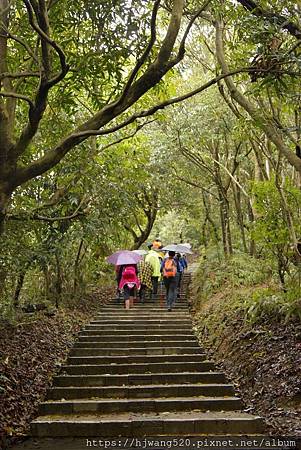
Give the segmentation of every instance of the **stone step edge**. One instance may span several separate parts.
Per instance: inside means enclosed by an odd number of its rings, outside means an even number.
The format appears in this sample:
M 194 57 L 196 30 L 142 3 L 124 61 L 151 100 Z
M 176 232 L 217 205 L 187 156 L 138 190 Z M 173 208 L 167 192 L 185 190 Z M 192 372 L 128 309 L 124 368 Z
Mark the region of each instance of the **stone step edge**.
M 220 371 L 205 371 L 203 372 L 170 372 L 142 373 L 120 374 L 106 374 L 92 375 L 88 374 L 76 375 L 72 374 L 58 375 L 54 376 L 53 379 L 62 378 L 83 378 L 83 379 L 87 378 L 89 379 L 97 377 L 101 378 L 102 377 L 130 378 L 135 377 L 142 378 L 161 376 L 187 376 L 191 375 L 196 376 L 208 376 L 212 375 L 217 376 L 225 376 L 224 372 Z
M 229 411 L 241 411 L 242 406 L 242 402 L 240 397 L 231 396 L 225 397 L 218 396 L 214 397 L 210 396 L 194 396 L 192 397 L 171 397 L 167 398 L 163 397 L 159 397 L 155 399 L 147 398 L 122 398 L 118 399 L 114 398 L 109 398 L 85 399 L 85 398 L 57 400 L 46 400 L 40 403 L 39 406 L 40 416 L 46 415 L 52 415 L 55 413 L 47 412 L 49 413 L 42 412 L 43 408 L 47 408 L 47 406 L 51 406 L 58 407 L 62 406 L 71 408 L 70 414 L 77 414 L 81 412 L 90 412 L 87 410 L 79 410 L 73 411 L 72 407 L 79 404 L 87 407 L 98 405 L 102 406 L 117 405 L 129 406 L 133 405 L 154 405 L 154 410 L 158 404 L 168 407 L 175 403 L 182 404 L 193 403 L 194 407 L 189 409 L 190 411 L 201 409 L 195 406 L 194 405 L 199 402 L 201 408 L 203 404 L 207 405 L 211 403 L 216 405 L 224 403 L 227 408 L 227 404 L 237 404 L 237 409 L 226 410 Z M 180 410 L 183 412 L 186 410 Z
M 68 356 L 67 361 L 74 361 L 85 358 L 91 360 L 97 358 L 101 359 L 106 357 L 111 358 L 114 356 L 106 355 L 93 356 Z M 150 363 L 146 362 L 140 363 L 131 362 L 124 364 L 120 364 L 116 363 L 115 366 L 131 366 L 135 365 L 140 367 L 145 365 L 149 366 L 151 364 L 159 364 L 163 365 L 164 361 L 160 362 L 152 362 Z M 185 364 L 195 364 L 199 363 L 200 364 L 204 363 L 214 365 L 213 361 L 208 360 L 206 359 L 196 361 L 185 361 Z M 167 355 L 127 355 L 131 358 L 138 356 L 142 356 L 146 358 L 149 356 L 156 356 L 154 357 L 163 356 Z M 183 363 L 183 361 L 165 361 L 169 364 L 179 364 Z M 192 355 L 196 355 L 199 358 L 206 356 L 204 353 L 192 353 Z M 189 354 L 184 354 L 182 355 L 177 354 L 173 355 L 178 357 L 185 356 L 192 356 Z M 117 359 L 117 357 L 124 357 L 121 355 L 115 355 Z M 108 365 L 106 364 L 99 364 L 102 365 Z M 155 366 L 150 366 L 153 367 Z
M 179 342 L 186 341 L 197 340 L 197 337 L 193 334 L 153 334 L 150 335 L 146 334 L 125 334 L 127 335 L 122 335 L 123 339 L 126 336 L 128 339 L 135 338 L 138 336 L 145 338 L 145 340 L 149 342 L 151 339 L 155 338 L 159 338 L 163 341 L 168 341 L 173 339 L 170 338 L 175 338 L 175 335 L 176 336 L 183 339 L 174 339 L 177 341 L 181 341 Z M 83 338 L 95 339 L 96 337 L 99 338 L 117 338 L 115 337 L 120 335 L 117 333 L 115 334 L 91 334 L 83 335 L 81 334 L 78 338 L 78 339 Z M 99 342 L 97 341 L 93 341 L 93 340 L 90 342 Z M 78 340 L 74 341 L 78 343 Z M 89 342 L 91 341 L 87 341 L 85 342 Z M 121 334 L 120 337 L 121 339 Z M 124 343 L 124 339 L 123 340 Z
M 148 365 L 146 366 L 156 367 L 153 365 L 159 365 L 157 364 L 163 365 L 164 361 L 160 362 L 155 362 L 145 363 L 147 362 L 139 363 L 131 362 L 123 364 L 119 364 L 117 363 L 111 365 L 115 366 L 139 366 L 139 367 Z M 86 358 L 92 359 L 99 358 L 101 359 L 105 357 L 101 356 L 69 356 L 68 359 L 71 363 L 72 360 Z M 185 361 L 185 364 L 190 364 L 188 363 L 194 364 L 198 363 L 202 365 L 207 364 L 214 366 L 214 365 L 213 361 L 209 360 L 201 360 L 199 361 Z M 77 365 L 67 364 L 63 364 L 65 365 L 61 367 L 69 366 L 73 366 L 77 367 L 84 366 L 89 366 L 89 364 Z M 182 364 L 184 362 L 180 361 L 171 361 L 167 363 L 170 365 L 178 364 Z M 106 364 L 100 364 L 96 366 L 103 366 L 108 367 L 108 365 Z M 200 353 L 196 355 L 199 357 L 202 356 L 207 356 L 205 355 Z M 108 358 L 113 358 L 110 356 L 108 356 Z M 157 355 L 160 356 L 166 356 L 164 355 Z M 174 355 L 177 356 L 183 356 L 181 355 Z M 91 365 L 95 366 L 95 363 Z M 187 355 L 185 356 L 189 356 L 191 355 Z M 132 357 L 132 355 L 129 356 Z M 118 356 L 115 357 L 118 358 Z M 139 356 L 141 355 L 136 355 Z
M 75 344 L 79 344 L 83 345 L 88 344 L 94 344 L 96 345 L 95 349 L 100 348 L 97 346 L 104 344 L 108 349 L 107 344 L 115 344 L 122 345 L 128 344 L 127 348 L 131 349 L 131 345 L 141 344 L 145 343 L 141 340 L 136 341 L 132 339 L 129 341 L 107 341 L 103 342 L 99 341 L 76 341 Z M 176 348 L 180 347 L 184 344 L 188 343 L 190 344 L 194 344 L 196 345 L 191 345 L 191 347 L 199 346 L 198 341 L 195 339 L 187 339 L 171 341 L 167 340 L 155 339 L 157 340 L 151 341 L 152 340 L 147 341 L 146 339 L 145 344 L 159 344 L 157 343 L 167 344 L 180 344 L 182 345 L 177 345 Z M 90 347 L 72 347 L 75 348 L 80 348 L 93 349 L 93 347 L 88 346 Z M 170 345 L 166 345 L 166 348 L 172 348 L 174 347 Z M 156 347 L 155 345 L 153 346 Z
M 162 359 L 162 363 L 166 362 L 171 363 L 180 363 L 184 361 L 174 361 L 175 358 L 188 358 L 191 356 L 195 359 L 202 358 L 208 356 L 204 353 L 199 353 L 197 354 L 183 354 L 179 355 L 175 354 L 163 355 L 106 355 L 100 356 L 97 358 L 110 359 L 115 359 L 116 361 L 122 359 L 125 361 L 130 358 L 149 358 L 150 361 L 153 358 L 157 358 Z M 68 360 L 70 358 L 81 358 L 83 357 L 72 356 L 68 356 Z M 164 361 L 165 357 L 171 358 L 171 361 Z M 185 361 L 185 363 L 194 363 L 199 361 Z M 95 356 L 84 356 L 87 358 L 95 358 Z M 207 360 L 206 358 L 205 362 L 212 362 L 212 360 Z M 199 362 L 204 362 L 204 360 L 200 360 Z M 127 364 L 132 364 L 132 362 L 131 362 Z M 142 364 L 146 364 L 144 363 L 139 363 Z
M 129 328 L 121 329 L 123 328 L 115 329 L 109 328 L 111 329 L 88 330 L 84 330 L 84 329 L 77 334 L 77 336 L 97 336 L 108 335 L 106 334 L 95 334 L 95 332 L 99 332 L 103 333 L 105 332 L 118 334 L 121 332 L 125 332 L 129 333 L 126 335 L 131 335 L 130 333 L 135 330 L 127 329 Z M 154 334 L 157 336 L 162 336 L 169 335 L 166 333 L 170 333 L 171 336 L 175 330 L 175 329 L 166 328 L 166 329 L 162 328 L 165 332 L 161 334 Z M 185 334 L 185 335 L 190 334 L 191 336 L 195 336 L 194 332 L 193 332 L 192 328 L 188 328 L 189 332 L 183 333 L 178 333 L 175 335 L 179 336 Z M 152 331 L 157 332 L 162 330 L 159 329 L 153 329 L 148 331 Z M 142 332 L 144 330 L 142 329 L 136 329 L 136 331 Z M 186 329 L 182 330 L 186 332 Z M 146 337 L 149 334 L 145 334 Z M 93 335 L 92 333 L 88 332 L 93 332 Z M 120 336 L 122 335 L 123 336 L 121 333 Z
M 179 402 L 198 401 L 220 401 L 224 400 L 226 401 L 241 400 L 241 397 L 231 396 L 224 397 L 224 396 L 219 397 L 219 396 L 214 397 L 208 396 L 194 396 L 192 397 L 164 397 L 148 398 L 150 397 L 142 398 L 122 398 L 118 399 L 114 398 L 100 398 L 94 399 L 86 398 L 57 400 L 46 400 L 40 403 L 41 405 L 56 404 L 63 404 L 68 403 L 72 404 L 78 402 L 87 404 L 100 403 L 127 403 L 132 402 L 139 403 L 148 402 L 146 403 L 160 402 L 164 402 L 169 403 L 179 401 Z
M 147 319 L 145 320 L 135 320 L 135 324 L 166 324 L 175 324 L 175 325 L 183 323 L 186 325 L 191 325 L 192 321 L 187 319 L 184 320 L 180 319 L 173 319 L 159 320 L 161 319 L 156 320 L 152 319 L 148 320 Z M 129 324 L 133 324 L 133 320 L 128 318 L 124 319 L 119 319 L 121 320 L 115 319 L 109 320 L 103 319 L 105 320 L 90 321 L 89 324 L 95 326 L 99 324 L 119 324 L 121 323 L 126 325 Z
M 115 436 L 118 429 L 118 436 L 136 436 L 136 437 L 148 435 L 182 435 L 184 432 L 186 437 L 196 435 L 205 434 L 209 431 L 214 434 L 230 434 L 234 435 L 257 434 L 263 432 L 263 420 L 258 416 L 254 416 L 234 411 L 229 413 L 213 413 L 201 412 L 195 413 L 187 411 L 186 414 L 190 414 L 190 418 L 182 411 L 177 413 L 169 413 L 169 417 L 163 413 L 154 414 L 144 414 L 142 418 L 133 416 L 134 413 L 115 415 L 109 414 L 103 415 L 95 414 L 57 415 L 52 416 L 50 415 L 40 416 L 31 423 L 31 431 L 32 435 L 41 437 L 45 436 L 53 437 L 54 433 L 57 436 Z
M 148 385 L 126 386 L 94 386 L 96 387 L 90 386 L 85 386 L 81 387 L 75 386 L 70 386 L 64 387 L 54 386 L 50 388 L 50 391 L 57 390 L 84 390 L 99 389 L 103 389 L 108 390 L 112 388 L 120 390 L 125 390 L 150 389 L 155 388 L 153 389 L 164 388 L 166 389 L 171 388 L 183 388 L 181 387 L 189 388 L 193 388 L 204 387 L 208 388 L 212 387 L 229 388 L 234 388 L 233 384 L 227 383 L 192 383 L 186 384 L 180 383 L 182 384 L 174 384 L 170 385 L 166 384 L 152 384 Z
M 95 350 L 103 351 L 101 350 L 109 351 L 111 350 L 116 351 L 120 350 L 121 351 L 128 350 L 126 351 L 153 350 L 162 350 L 162 347 L 158 347 L 154 346 L 155 347 L 132 347 L 134 348 L 126 347 L 114 347 L 96 348 Z M 199 348 L 201 351 L 201 349 L 198 345 L 189 347 L 171 346 L 169 345 L 166 349 L 166 350 L 171 349 L 179 349 L 183 350 L 194 349 Z M 83 350 L 88 351 L 93 350 L 93 348 L 85 347 L 79 348 L 73 347 L 70 351 L 77 350 Z

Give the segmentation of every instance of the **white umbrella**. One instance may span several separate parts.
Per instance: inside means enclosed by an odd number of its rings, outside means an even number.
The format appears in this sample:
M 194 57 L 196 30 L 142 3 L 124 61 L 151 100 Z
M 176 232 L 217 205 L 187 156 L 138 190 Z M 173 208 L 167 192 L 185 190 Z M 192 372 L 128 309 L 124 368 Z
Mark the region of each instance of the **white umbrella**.
M 181 244 L 171 244 L 166 246 L 161 250 L 168 251 L 173 251 L 177 253 L 189 254 L 193 254 L 193 253 L 189 248 L 184 246 Z
M 192 248 L 190 247 L 192 247 L 190 243 L 181 243 L 180 245 L 184 246 L 190 249 Z
M 133 250 L 133 252 L 141 256 L 146 255 L 148 252 L 146 250 L 140 249 L 136 249 L 138 250 Z

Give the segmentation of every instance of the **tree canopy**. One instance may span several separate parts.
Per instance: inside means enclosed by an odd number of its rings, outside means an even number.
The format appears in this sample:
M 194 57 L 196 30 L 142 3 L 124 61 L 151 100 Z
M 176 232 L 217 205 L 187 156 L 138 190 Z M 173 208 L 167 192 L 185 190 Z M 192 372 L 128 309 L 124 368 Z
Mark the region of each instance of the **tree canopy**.
M 122 0 L 104 2 L 57 0 L 0 0 L 0 220 L 1 224 L 0 289 L 3 311 L 12 308 L 36 295 L 58 305 L 63 297 L 71 298 L 95 285 L 108 270 L 103 257 L 118 248 L 137 248 L 157 233 L 166 240 L 191 241 L 196 248 L 216 248 L 218 257 L 228 259 L 237 251 L 267 260 L 284 290 L 295 281 L 300 265 L 301 111 L 300 107 L 301 27 L 299 3 L 288 1 L 212 1 L 156 0 L 151 2 Z

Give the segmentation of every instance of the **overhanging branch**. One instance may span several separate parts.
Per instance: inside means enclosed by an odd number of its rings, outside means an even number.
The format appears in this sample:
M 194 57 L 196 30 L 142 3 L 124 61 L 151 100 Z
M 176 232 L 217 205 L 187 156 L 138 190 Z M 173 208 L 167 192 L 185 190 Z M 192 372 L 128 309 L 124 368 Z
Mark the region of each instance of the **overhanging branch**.
M 253 70 L 252 66 L 231 71 L 229 73 L 220 75 L 214 78 L 200 87 L 188 93 L 181 96 L 172 98 L 150 108 L 136 113 L 131 116 L 123 122 L 115 126 L 101 130 L 85 130 L 85 131 L 72 134 L 69 138 L 82 138 L 92 136 L 98 136 L 107 135 L 115 132 L 127 126 L 135 121 L 140 118 L 149 116 L 155 114 L 156 112 L 165 108 L 168 106 L 173 105 L 179 103 L 196 95 L 207 89 L 215 84 L 219 81 L 230 76 L 246 72 L 252 71 Z
M 141 56 L 138 60 L 134 68 L 131 73 L 118 102 L 121 103 L 124 99 L 127 94 L 129 89 L 136 77 L 140 69 L 144 63 L 147 59 L 153 47 L 156 40 L 156 20 L 159 7 L 161 0 L 156 0 L 153 8 L 151 20 L 151 35 L 149 43 Z
M 288 17 L 282 15 L 275 12 L 268 11 L 264 9 L 253 0 L 237 0 L 242 6 L 256 16 L 268 20 L 269 22 L 276 23 L 282 28 L 289 32 L 293 36 L 300 40 L 301 40 L 301 30 L 298 25 L 288 19 Z
M 30 108 L 30 109 L 34 108 L 34 105 L 31 99 L 28 97 L 24 95 L 15 93 L 16 92 L 10 92 L 0 91 L 0 96 L 9 98 L 13 98 L 23 100 L 27 102 L 29 104 Z

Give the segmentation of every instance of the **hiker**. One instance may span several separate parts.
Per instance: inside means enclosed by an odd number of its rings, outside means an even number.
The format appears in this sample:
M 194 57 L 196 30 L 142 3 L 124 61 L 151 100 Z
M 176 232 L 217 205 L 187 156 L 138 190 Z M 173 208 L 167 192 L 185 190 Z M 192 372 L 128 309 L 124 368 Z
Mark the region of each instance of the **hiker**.
M 183 268 L 183 272 L 188 268 L 188 264 L 186 255 L 184 254 L 182 254 L 180 258 L 180 264 L 181 264 Z
M 180 297 L 180 293 L 182 280 L 184 272 L 187 268 L 188 266 L 186 256 L 179 253 L 177 253 L 176 256 L 176 258 L 179 264 L 178 265 L 178 274 L 177 272 L 178 280 L 178 287 L 177 285 L 178 295 L 176 296 Z
M 138 275 L 139 280 L 141 286 L 139 292 L 139 298 L 142 303 L 146 302 L 145 301 L 146 291 L 149 289 L 151 293 L 153 287 L 152 282 L 152 274 L 153 272 L 152 267 L 150 263 L 145 261 L 146 260 L 142 260 L 137 263 Z
M 137 294 L 137 291 L 140 287 L 140 282 L 137 275 L 137 266 L 133 264 L 128 264 L 120 267 L 119 275 L 120 273 L 119 290 L 123 290 L 125 305 L 126 309 L 129 309 L 130 306 L 134 306 L 134 300 Z
M 179 268 L 179 264 L 175 257 L 175 251 L 169 251 L 168 256 L 162 263 L 161 269 L 163 274 L 163 279 L 166 290 L 166 304 L 168 311 L 172 311 L 173 306 L 175 302 L 177 294 L 178 277 L 177 275 Z
M 151 300 L 153 300 L 155 294 L 156 296 L 158 292 L 158 285 L 159 279 L 161 275 L 161 264 L 160 259 L 158 254 L 153 248 L 153 244 L 151 243 L 149 244 L 148 245 L 149 251 L 145 258 L 145 262 L 149 263 L 151 265 L 152 269 L 152 289 Z
M 161 244 L 159 248 L 158 246 L 157 253 L 157 254 L 160 260 L 160 264 L 161 264 L 165 257 L 164 249 L 163 251 L 162 248 L 163 250 L 163 245 Z
M 153 241 L 152 245 L 153 249 L 159 249 L 163 247 L 161 240 L 158 238 L 157 238 Z
M 117 287 L 117 292 L 118 304 L 121 301 L 123 296 L 120 288 L 119 287 L 120 282 L 121 280 L 122 272 L 125 266 L 123 265 L 116 265 L 115 267 L 115 271 Z

